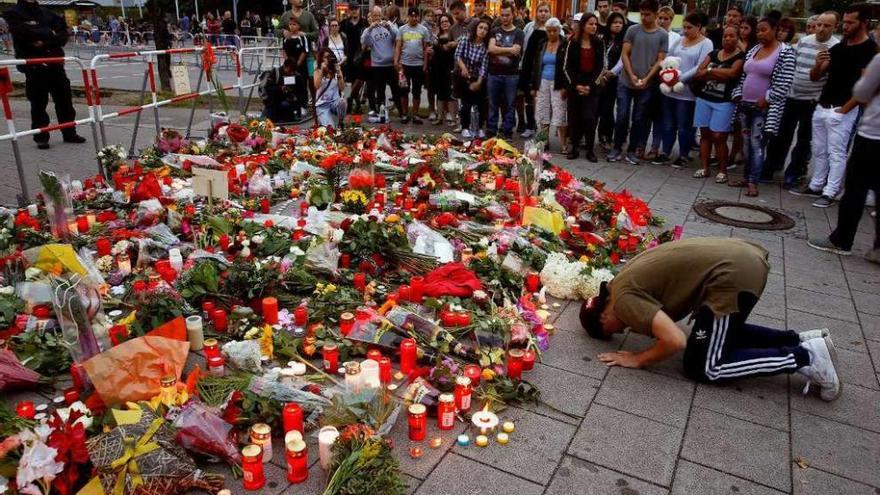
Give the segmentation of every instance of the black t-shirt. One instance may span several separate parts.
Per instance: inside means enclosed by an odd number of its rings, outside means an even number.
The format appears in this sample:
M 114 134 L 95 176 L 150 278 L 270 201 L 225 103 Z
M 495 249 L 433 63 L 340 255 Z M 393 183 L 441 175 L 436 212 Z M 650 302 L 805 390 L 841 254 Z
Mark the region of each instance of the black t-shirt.
M 716 49 L 721 48 L 724 28 L 722 27 L 718 27 L 713 29 L 708 32 L 707 37 L 712 41 L 713 45 Z
M 518 28 L 512 26 L 514 29 L 508 30 L 501 27 L 491 29 L 490 39 L 494 39 L 496 47 L 509 48 L 519 44 L 520 50 L 520 54 L 516 56 L 502 55 L 489 55 L 489 74 L 494 75 L 517 75 L 519 72 L 519 62 L 522 57 L 524 48 L 524 32 Z
M 357 23 L 354 22 L 350 19 L 343 20 L 340 25 L 340 32 L 345 34 L 348 43 L 347 48 L 347 55 L 349 59 L 353 59 L 355 54 L 361 49 L 361 36 L 363 32 L 368 26 L 367 22 L 362 16 Z
M 738 82 L 738 78 L 731 78 L 726 81 L 708 80 L 701 87 L 697 86 L 694 91 L 697 96 L 705 100 L 719 103 L 732 101 L 732 91 Z M 745 54 L 741 52 L 734 56 L 722 61 L 719 57 L 722 50 L 718 49 L 712 51 L 709 55 L 710 62 L 708 66 L 714 69 L 730 69 L 739 60 L 744 60 Z
M 309 52 L 309 46 L 305 35 L 300 34 L 286 39 L 283 44 L 283 49 L 287 57 L 295 61 L 298 61 L 300 55 L 305 54 Z M 299 68 L 303 70 L 303 67 Z
M 856 45 L 848 45 L 846 41 L 842 41 L 833 46 L 829 51 L 830 55 L 830 64 L 827 72 L 828 78 L 818 103 L 835 107 L 843 106 L 852 97 L 852 88 L 859 79 L 868 64 L 877 53 L 877 46 L 874 41 L 869 38 L 867 40 Z
M 232 19 L 224 19 L 222 22 L 221 27 L 223 34 L 235 34 L 236 26 L 236 22 Z

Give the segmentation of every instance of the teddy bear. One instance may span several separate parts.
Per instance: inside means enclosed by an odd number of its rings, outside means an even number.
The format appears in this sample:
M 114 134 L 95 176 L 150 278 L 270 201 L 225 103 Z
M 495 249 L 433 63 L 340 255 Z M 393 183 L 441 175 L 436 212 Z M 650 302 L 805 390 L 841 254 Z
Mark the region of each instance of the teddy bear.
M 661 91 L 664 95 L 668 95 L 673 92 L 678 93 L 683 92 L 685 85 L 679 80 L 680 74 L 679 68 L 681 61 L 680 57 L 669 56 L 664 59 L 661 64 L 661 69 L 659 73 L 660 87 Z

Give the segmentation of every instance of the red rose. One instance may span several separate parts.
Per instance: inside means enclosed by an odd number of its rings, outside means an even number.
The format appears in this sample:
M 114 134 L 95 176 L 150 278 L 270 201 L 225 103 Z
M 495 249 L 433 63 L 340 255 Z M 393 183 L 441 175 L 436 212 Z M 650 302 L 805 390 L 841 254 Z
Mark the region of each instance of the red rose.
M 249 132 L 247 128 L 239 124 L 230 124 L 227 128 L 227 135 L 232 143 L 239 143 L 244 141 L 249 136 Z

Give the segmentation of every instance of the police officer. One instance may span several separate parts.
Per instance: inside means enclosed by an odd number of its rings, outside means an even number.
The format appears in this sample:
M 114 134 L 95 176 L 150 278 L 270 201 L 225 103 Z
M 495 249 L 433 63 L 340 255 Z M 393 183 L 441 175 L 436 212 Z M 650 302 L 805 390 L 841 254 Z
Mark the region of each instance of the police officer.
M 63 48 L 69 37 L 68 29 L 63 18 L 38 4 L 36 0 L 18 0 L 17 5 L 7 10 L 4 14 L 12 34 L 16 58 L 22 59 L 64 56 Z M 50 93 L 54 102 L 58 121 L 62 123 L 75 120 L 75 111 L 72 103 L 70 82 L 66 75 L 63 64 L 42 64 L 40 65 L 21 65 L 17 68 L 26 75 L 26 95 L 31 104 L 32 128 L 39 128 L 49 125 L 50 119 L 46 111 Z M 74 127 L 62 129 L 63 141 L 73 143 L 84 143 L 85 139 L 77 134 Z M 33 136 L 39 149 L 49 149 L 49 133 L 40 133 Z

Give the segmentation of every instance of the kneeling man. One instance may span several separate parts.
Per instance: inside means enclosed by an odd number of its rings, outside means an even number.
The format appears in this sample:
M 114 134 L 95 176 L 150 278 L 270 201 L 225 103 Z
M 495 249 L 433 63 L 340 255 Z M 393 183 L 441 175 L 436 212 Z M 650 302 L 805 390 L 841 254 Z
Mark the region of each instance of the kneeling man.
M 746 322 L 764 289 L 769 271 L 768 252 L 762 247 L 743 240 L 723 238 L 696 238 L 665 243 L 633 258 L 610 283 L 602 283 L 600 294 L 584 303 L 579 317 L 589 336 L 605 340 L 626 328 L 656 338 L 654 346 L 638 353 L 620 351 L 600 354 L 599 359 L 609 365 L 637 368 L 666 359 L 684 348 L 684 372 L 696 381 L 710 382 L 750 376 L 798 372 L 819 387 L 821 398 L 829 402 L 840 396 L 841 384 L 837 372 L 837 355 L 827 329 L 813 330 L 800 333 L 772 329 Z M 694 324 L 688 337 L 675 323 L 689 315 Z

